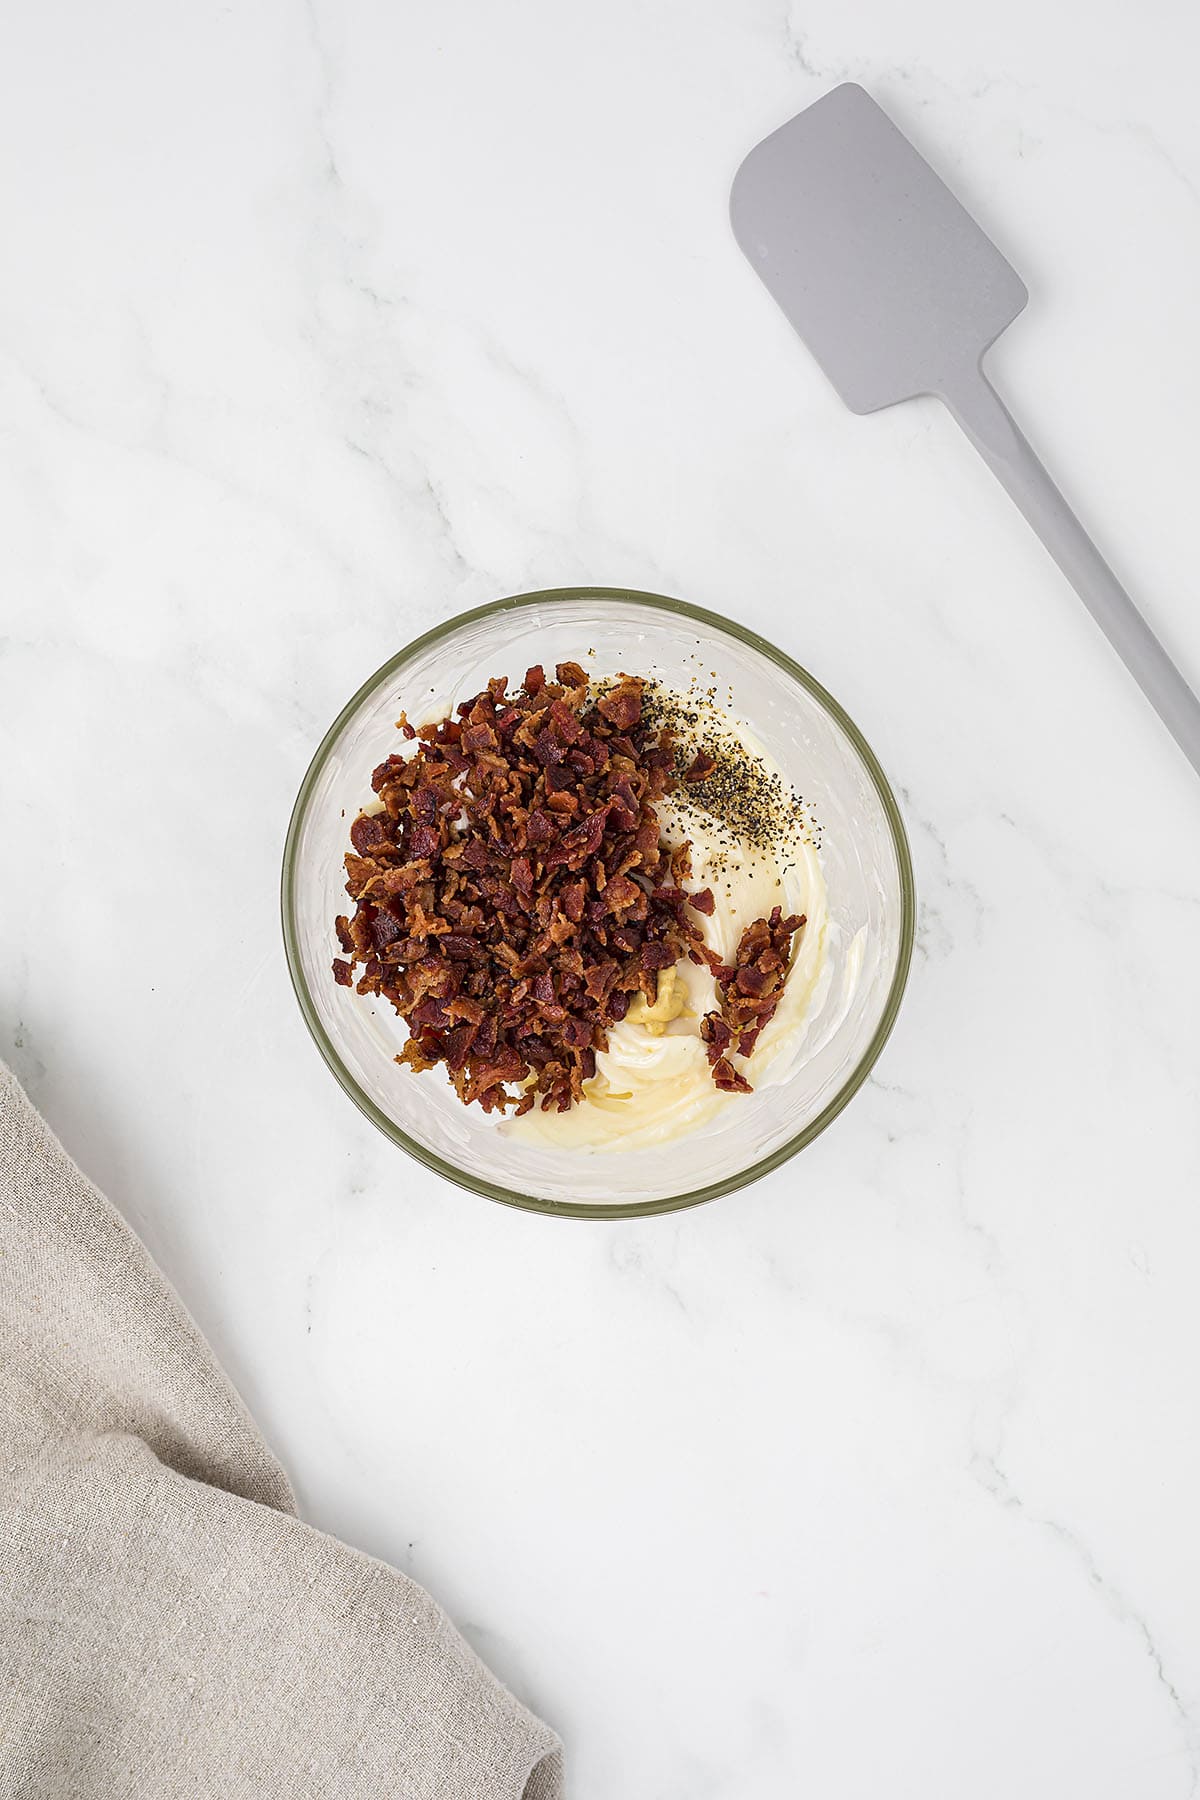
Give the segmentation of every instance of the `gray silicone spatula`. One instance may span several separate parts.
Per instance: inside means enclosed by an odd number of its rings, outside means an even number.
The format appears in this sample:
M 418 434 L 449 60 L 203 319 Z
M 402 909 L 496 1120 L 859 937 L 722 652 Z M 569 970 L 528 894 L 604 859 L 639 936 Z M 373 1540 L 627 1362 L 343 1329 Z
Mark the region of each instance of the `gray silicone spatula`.
M 848 407 L 862 415 L 926 393 L 942 399 L 1041 538 L 1198 772 L 1200 768 L 1200 703 L 1081 526 L 983 372 L 980 359 L 1029 298 L 1021 279 L 921 156 L 862 88 L 846 83 L 831 91 L 759 144 L 740 167 L 732 191 L 731 218 L 739 244 Z

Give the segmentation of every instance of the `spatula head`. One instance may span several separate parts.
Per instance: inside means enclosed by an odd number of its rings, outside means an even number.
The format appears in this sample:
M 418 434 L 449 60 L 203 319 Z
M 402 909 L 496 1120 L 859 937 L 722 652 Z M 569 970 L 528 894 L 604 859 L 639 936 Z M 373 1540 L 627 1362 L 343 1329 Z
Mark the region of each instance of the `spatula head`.
M 760 143 L 743 162 L 734 182 L 730 212 L 737 241 L 850 409 L 863 414 L 924 393 L 945 393 L 963 369 L 974 370 L 982 353 L 1020 312 L 1029 298 L 1021 279 L 921 156 L 861 87 L 847 83 L 831 91 Z

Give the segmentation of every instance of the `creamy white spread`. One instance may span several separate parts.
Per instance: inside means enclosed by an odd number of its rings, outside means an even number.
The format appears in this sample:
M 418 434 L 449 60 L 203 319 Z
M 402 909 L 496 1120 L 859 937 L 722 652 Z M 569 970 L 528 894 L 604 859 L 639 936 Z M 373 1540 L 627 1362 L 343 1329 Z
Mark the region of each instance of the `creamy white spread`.
M 683 960 L 660 981 L 658 1002 L 652 1007 L 636 1001 L 624 1021 L 608 1029 L 608 1049 L 597 1053 L 595 1076 L 584 1084 L 583 1099 L 564 1113 L 536 1108 L 500 1127 L 513 1137 L 550 1147 L 614 1152 L 661 1144 L 684 1136 L 727 1110 L 747 1105 L 748 1096 L 717 1089 L 699 1031 L 704 1013 L 720 1008 L 714 977 L 708 969 Z M 710 888 L 716 901 L 711 917 L 694 913 L 710 947 L 726 962 L 732 962 L 744 928 L 777 906 L 808 921 L 794 942 L 792 965 L 777 1009 L 749 1057 L 731 1059 L 755 1089 L 781 1081 L 794 1065 L 826 970 L 826 896 L 819 855 L 804 825 L 769 849 L 730 841 L 729 834 L 693 810 L 681 818 L 667 800 L 659 805 L 665 842 L 690 841 L 693 875 L 683 885 L 692 892 Z M 760 747 L 747 745 L 765 763 Z

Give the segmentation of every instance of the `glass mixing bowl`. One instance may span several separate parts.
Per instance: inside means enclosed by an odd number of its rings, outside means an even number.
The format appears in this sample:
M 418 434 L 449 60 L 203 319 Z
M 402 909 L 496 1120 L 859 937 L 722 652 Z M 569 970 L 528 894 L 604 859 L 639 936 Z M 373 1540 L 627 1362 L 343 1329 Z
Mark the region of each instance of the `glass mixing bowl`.
M 283 929 L 290 972 L 303 1015 L 329 1068 L 362 1111 L 395 1143 L 451 1181 L 501 1202 L 545 1213 L 590 1218 L 625 1217 L 669 1211 L 714 1198 L 766 1174 L 814 1139 L 837 1115 L 865 1080 L 895 1021 L 910 962 L 915 910 L 911 861 L 899 809 L 874 755 L 842 708 L 807 672 L 769 643 L 739 625 L 677 600 L 617 589 L 560 589 L 505 599 L 455 617 L 409 644 L 368 680 L 333 722 L 304 777 L 287 833 L 282 882 Z M 334 984 L 335 916 L 348 910 L 343 862 L 351 820 L 373 797 L 369 779 L 374 766 L 399 746 L 394 724 L 403 709 L 416 719 L 443 715 L 501 673 L 517 684 L 529 664 L 582 659 L 601 676 L 629 670 L 684 690 L 698 672 L 717 671 L 722 694 L 813 809 L 820 827 L 829 916 L 829 978 L 797 1063 L 778 1085 L 765 1084 L 690 1134 L 665 1145 L 631 1150 L 550 1149 L 509 1138 L 479 1107 L 464 1107 L 438 1070 L 419 1076 L 393 1062 L 407 1031 L 386 1002 Z

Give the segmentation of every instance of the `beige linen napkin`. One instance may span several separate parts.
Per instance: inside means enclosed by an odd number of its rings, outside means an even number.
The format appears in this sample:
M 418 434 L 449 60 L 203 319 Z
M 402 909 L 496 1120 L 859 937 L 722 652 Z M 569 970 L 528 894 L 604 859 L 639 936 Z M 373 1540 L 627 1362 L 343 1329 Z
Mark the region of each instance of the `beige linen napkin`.
M 285 1800 L 309 1796 L 401 1796 L 406 1800 L 554 1800 L 563 1792 L 558 1740 L 492 1677 L 427 1594 L 403 1575 L 299 1522 L 288 1482 L 180 1301 L 132 1234 L 69 1158 L 0 1063 L 0 1794 L 7 1800 Z

